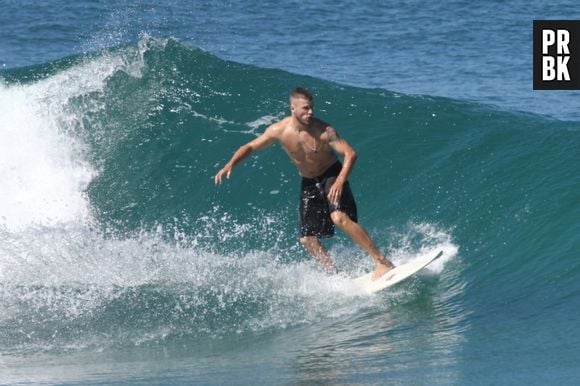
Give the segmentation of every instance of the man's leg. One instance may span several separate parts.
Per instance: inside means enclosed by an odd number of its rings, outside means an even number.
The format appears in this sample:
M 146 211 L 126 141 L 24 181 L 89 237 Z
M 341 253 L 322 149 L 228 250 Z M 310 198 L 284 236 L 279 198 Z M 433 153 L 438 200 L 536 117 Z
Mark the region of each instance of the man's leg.
M 331 258 L 328 252 L 321 243 L 319 238 L 315 236 L 304 236 L 299 239 L 301 243 L 305 248 L 322 266 L 327 273 L 336 273 L 337 271 Z
M 331 218 L 335 225 L 337 226 L 348 235 L 364 250 L 372 256 L 376 263 L 376 267 L 372 278 L 374 281 L 395 267 L 382 253 L 381 253 L 362 226 L 355 222 L 345 213 L 338 210 L 336 210 L 331 213 Z

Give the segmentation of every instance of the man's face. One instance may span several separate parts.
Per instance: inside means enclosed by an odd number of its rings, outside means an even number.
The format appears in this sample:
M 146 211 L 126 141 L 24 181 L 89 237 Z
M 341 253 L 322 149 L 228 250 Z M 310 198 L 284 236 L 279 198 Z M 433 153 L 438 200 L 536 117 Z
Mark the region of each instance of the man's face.
M 312 119 L 313 115 L 313 102 L 307 99 L 299 97 L 300 98 L 291 98 L 291 106 L 292 116 L 296 118 L 301 124 L 305 125 L 309 125 Z

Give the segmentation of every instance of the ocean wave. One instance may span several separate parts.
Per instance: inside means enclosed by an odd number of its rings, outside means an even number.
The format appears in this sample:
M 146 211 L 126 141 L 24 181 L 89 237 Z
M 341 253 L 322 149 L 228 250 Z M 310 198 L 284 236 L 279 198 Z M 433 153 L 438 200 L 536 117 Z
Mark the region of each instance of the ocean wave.
M 362 221 L 380 247 L 399 265 L 428 250 L 443 249 L 447 256 L 428 271 L 436 280 L 425 285 L 449 300 L 448 310 L 464 322 L 470 313 L 482 312 L 476 299 L 506 297 L 505 304 L 516 304 L 523 294 L 560 274 L 556 262 L 569 258 L 577 245 L 579 138 L 577 124 L 441 98 L 395 94 L 386 90 L 354 88 L 308 77 L 226 61 L 173 39 L 159 40 L 145 37 L 138 43 L 29 68 L 3 72 L 0 88 L 0 198 L 0 290 L 1 294 L 0 352 L 100 348 L 116 345 L 154 344 L 178 336 L 193 339 L 254 331 L 280 329 L 374 309 L 386 310 L 410 300 L 427 287 L 410 284 L 383 296 L 364 297 L 353 288 L 351 278 L 372 268 L 371 259 L 340 235 L 328 244 L 343 274 L 331 278 L 323 274 L 297 243 L 298 176 L 283 152 L 276 148 L 264 151 L 237 167 L 229 183 L 215 188 L 212 177 L 239 145 L 253 138 L 269 124 L 287 114 L 287 93 L 297 85 L 307 86 L 315 93 L 317 115 L 329 121 L 361 154 L 351 178 Z M 569 261 L 568 277 L 577 278 L 577 262 Z

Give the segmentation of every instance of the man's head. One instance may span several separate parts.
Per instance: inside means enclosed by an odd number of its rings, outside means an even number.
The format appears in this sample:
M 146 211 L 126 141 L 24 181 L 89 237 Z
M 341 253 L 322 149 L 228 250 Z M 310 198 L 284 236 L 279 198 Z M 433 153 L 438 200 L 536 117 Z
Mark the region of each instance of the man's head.
M 312 119 L 313 115 L 313 98 L 311 93 L 306 89 L 301 87 L 297 87 L 291 92 L 290 97 L 290 105 L 291 111 L 293 118 L 297 120 L 301 124 L 307 126 L 309 125 Z

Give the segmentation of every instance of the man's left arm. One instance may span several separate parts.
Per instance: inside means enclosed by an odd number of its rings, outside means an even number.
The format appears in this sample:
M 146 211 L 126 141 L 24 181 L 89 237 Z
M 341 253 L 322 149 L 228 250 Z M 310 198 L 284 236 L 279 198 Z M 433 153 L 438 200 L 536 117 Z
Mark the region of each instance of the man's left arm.
M 331 203 L 335 203 L 339 201 L 342 194 L 343 186 L 351 172 L 353 168 L 357 158 L 356 152 L 348 142 L 340 137 L 334 128 L 327 126 L 326 131 L 327 139 L 330 146 L 338 153 L 344 157 L 342 169 L 335 181 L 329 192 L 328 198 Z

